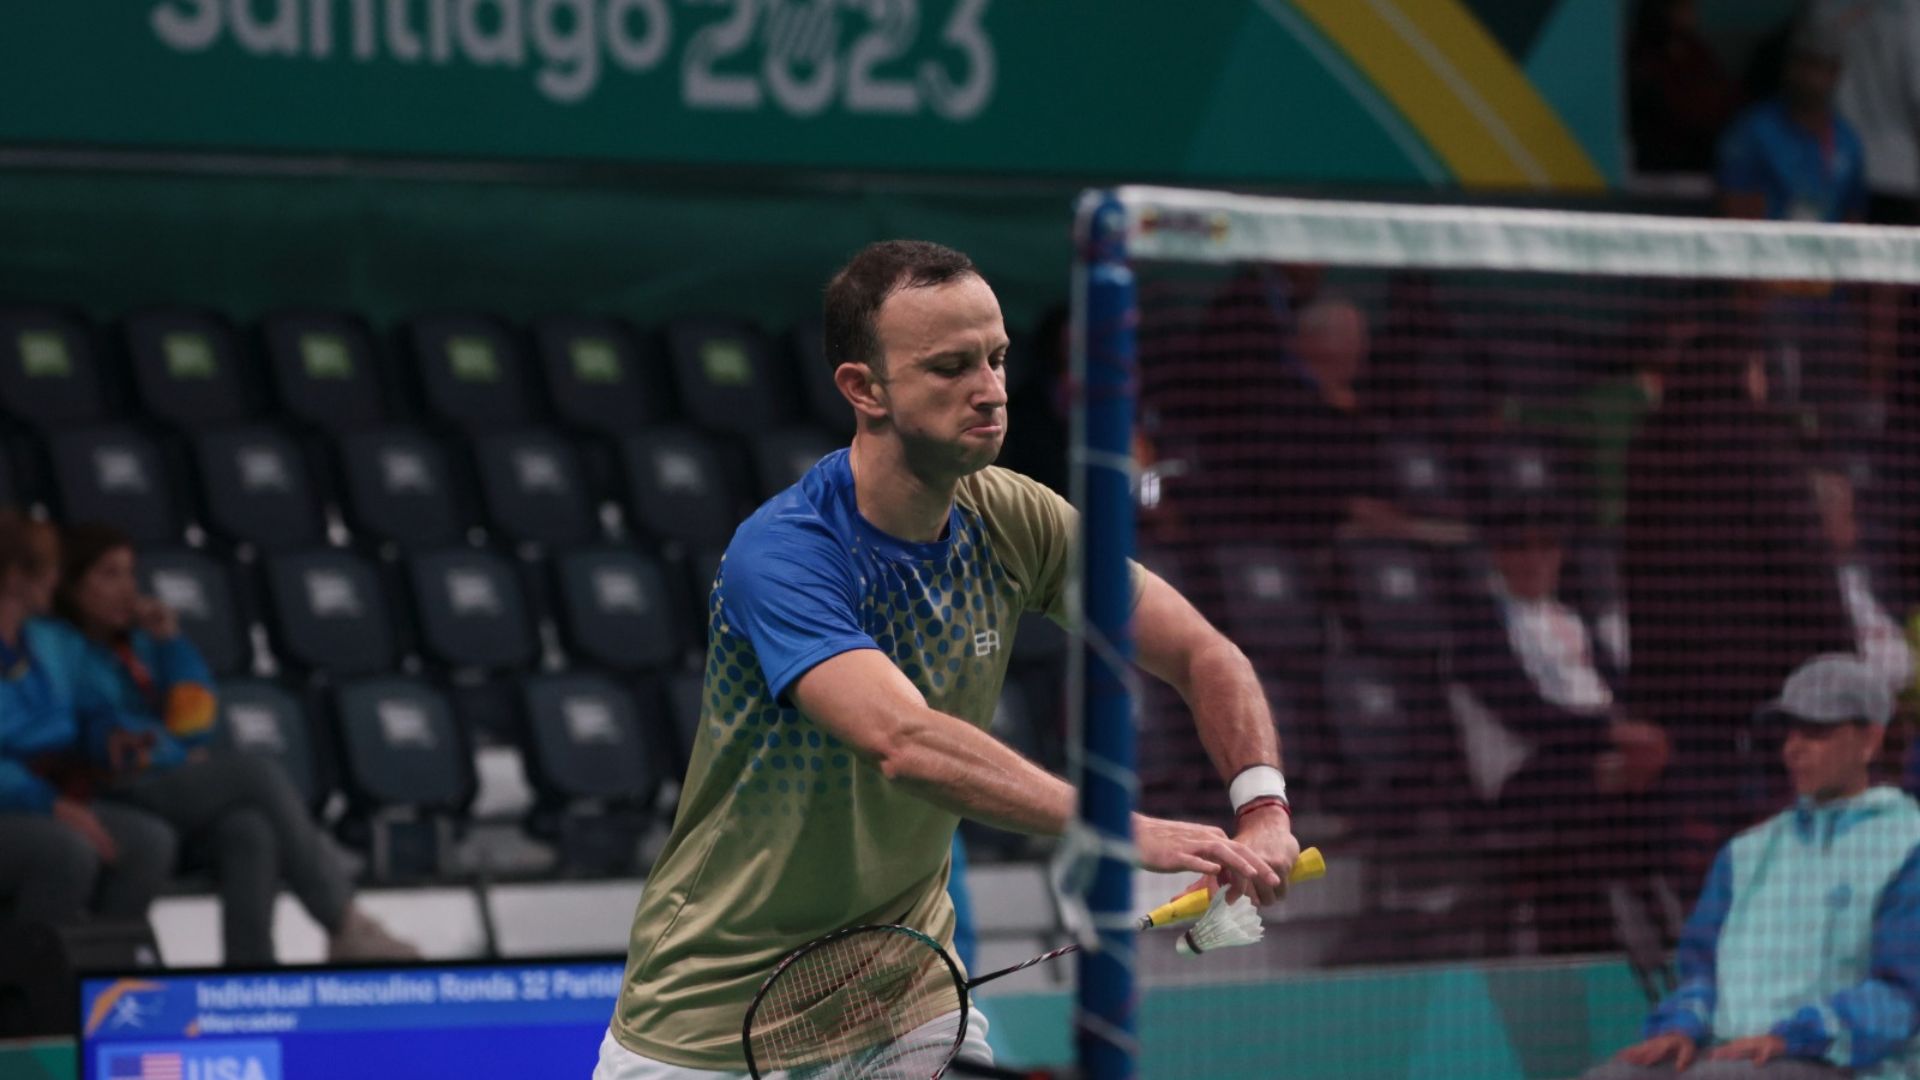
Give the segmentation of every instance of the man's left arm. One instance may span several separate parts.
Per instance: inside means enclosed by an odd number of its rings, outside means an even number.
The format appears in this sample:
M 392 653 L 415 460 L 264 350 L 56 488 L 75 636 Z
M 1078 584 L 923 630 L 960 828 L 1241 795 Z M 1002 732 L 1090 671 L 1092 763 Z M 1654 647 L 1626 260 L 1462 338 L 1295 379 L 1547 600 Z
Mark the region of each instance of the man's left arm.
M 1882 893 L 1875 911 L 1868 978 L 1816 1004 L 1806 1006 L 1773 1028 L 1772 1034 L 1782 1038 L 1787 1056 L 1824 1059 L 1846 1069 L 1866 1070 L 1903 1050 L 1920 1030 L 1920 851 L 1913 851 Z
M 1137 570 L 1140 592 L 1132 623 L 1139 665 L 1178 691 L 1194 717 L 1196 728 L 1216 770 L 1230 787 L 1244 772 L 1256 790 L 1265 790 L 1260 781 L 1269 776 L 1278 779 L 1281 762 L 1279 740 L 1262 686 L 1248 658 L 1167 582 L 1149 571 Z M 1280 799 L 1254 797 L 1242 801 L 1249 808 L 1237 818 L 1233 836 L 1265 859 L 1283 883 L 1268 894 L 1255 893 L 1256 903 L 1269 904 L 1284 894 L 1287 879 L 1300 848 L 1291 831 L 1290 808 Z M 1247 772 L 1261 768 L 1274 770 L 1271 774 Z

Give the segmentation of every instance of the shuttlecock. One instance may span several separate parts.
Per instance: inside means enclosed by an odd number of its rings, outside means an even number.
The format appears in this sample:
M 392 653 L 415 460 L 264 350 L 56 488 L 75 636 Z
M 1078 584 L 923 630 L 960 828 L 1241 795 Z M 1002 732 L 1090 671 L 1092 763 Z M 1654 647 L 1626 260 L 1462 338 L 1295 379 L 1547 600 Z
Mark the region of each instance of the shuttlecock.
M 1260 940 L 1264 932 L 1263 923 L 1253 902 L 1245 895 L 1230 903 L 1225 900 L 1226 888 L 1215 888 L 1207 912 L 1178 940 L 1177 949 L 1182 955 L 1196 955 L 1223 948 L 1249 945 Z

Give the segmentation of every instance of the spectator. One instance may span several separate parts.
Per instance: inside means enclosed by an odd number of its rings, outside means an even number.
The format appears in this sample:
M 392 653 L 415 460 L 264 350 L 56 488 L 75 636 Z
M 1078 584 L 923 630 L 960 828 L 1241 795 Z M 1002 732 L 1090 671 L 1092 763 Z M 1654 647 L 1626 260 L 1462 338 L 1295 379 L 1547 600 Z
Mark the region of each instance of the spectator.
M 1781 94 L 1743 110 L 1719 142 L 1717 171 L 1723 213 L 1729 217 L 1820 222 L 1859 221 L 1865 213 L 1865 162 L 1861 143 L 1853 128 L 1834 108 L 1835 89 L 1840 76 L 1840 38 L 1830 23 L 1807 18 L 1797 26 L 1788 49 Z
M 1674 172 L 1705 173 L 1712 169 L 1711 146 L 1733 113 L 1738 90 L 1699 31 L 1697 0 L 1642 0 L 1637 7 L 1628 48 L 1630 129 L 1636 170 L 1646 173 Z
M 1836 28 L 1842 70 L 1836 100 L 1840 112 L 1859 134 L 1866 151 L 1867 220 L 1881 224 L 1920 225 L 1920 0 L 1817 0 L 1814 16 Z
M 1704 341 L 1666 373 L 1662 406 L 1645 421 L 1629 452 L 1622 572 L 1631 655 L 1623 702 L 1632 713 L 1659 723 L 1673 740 L 1674 759 L 1669 773 L 1680 835 L 1673 847 L 1685 880 L 1698 880 L 1704 862 L 1733 829 L 1746 824 L 1767 800 L 1745 768 L 1752 757 L 1752 711 L 1788 674 L 1812 655 L 1853 649 L 1853 633 L 1839 597 L 1833 561 L 1822 537 L 1804 462 L 1790 428 L 1764 409 L 1768 384 L 1760 360 L 1723 337 Z
M 1644 797 L 1661 775 L 1669 754 L 1668 737 L 1657 727 L 1625 715 L 1596 665 L 1588 627 L 1557 595 L 1564 550 L 1559 528 L 1536 517 L 1500 522 L 1488 530 L 1493 565 L 1485 592 L 1469 592 L 1455 637 L 1453 715 L 1462 729 L 1470 775 L 1497 828 L 1547 831 L 1553 842 L 1525 854 L 1517 867 L 1520 888 L 1534 907 L 1543 952 L 1572 952 L 1607 948 L 1611 945 L 1602 897 L 1606 881 L 1635 878 L 1649 869 L 1644 831 L 1638 824 L 1653 814 Z
M 68 557 L 54 603 L 71 627 L 63 654 L 74 689 L 76 712 L 89 733 L 95 760 L 107 773 L 102 797 L 155 814 L 179 830 L 187 842 L 207 849 L 219 881 L 226 963 L 236 966 L 261 966 L 273 963 L 272 917 L 278 885 L 283 879 L 328 935 L 330 960 L 413 958 L 418 954 L 352 904 L 350 882 L 283 772 L 266 758 L 215 750 L 212 741 L 215 712 L 211 677 L 197 651 L 181 633 L 173 611 L 138 591 L 131 540 L 109 525 L 80 525 L 67 531 Z
M 1893 707 L 1882 683 L 1855 656 L 1831 655 L 1813 659 L 1794 672 L 1760 720 L 1786 727 L 1782 758 L 1797 798 L 1795 805 L 1741 834 L 1720 851 L 1678 945 L 1679 987 L 1648 1017 L 1645 1040 L 1587 1074 L 1588 1080 L 1642 1080 L 1679 1075 L 1698 1078 L 1761 1076 L 1797 1080 L 1912 1076 L 1920 1064 L 1920 908 L 1920 806 L 1894 788 L 1871 785 L 1871 764 L 1882 743 Z
M 91 915 L 112 919 L 142 919 L 173 864 L 175 833 L 160 820 L 134 808 L 88 800 L 69 683 L 43 661 L 53 650 L 52 625 L 33 617 L 47 612 L 59 573 L 57 538 L 51 526 L 26 519 L 11 510 L 0 510 L 0 903 L 16 920 L 62 924 L 80 922 Z

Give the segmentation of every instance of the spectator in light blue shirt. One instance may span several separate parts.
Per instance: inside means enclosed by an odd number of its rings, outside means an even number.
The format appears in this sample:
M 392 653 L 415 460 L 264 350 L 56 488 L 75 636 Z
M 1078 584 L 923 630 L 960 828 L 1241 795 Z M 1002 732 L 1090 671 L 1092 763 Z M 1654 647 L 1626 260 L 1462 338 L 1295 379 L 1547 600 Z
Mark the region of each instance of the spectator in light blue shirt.
M 1795 805 L 1735 838 L 1721 852 L 1678 944 L 1679 987 L 1648 1017 L 1645 1040 L 1587 1074 L 1587 1080 L 1638 1080 L 1766 1077 L 1772 1080 L 1886 1080 L 1920 1074 L 1920 853 L 1920 806 L 1895 788 L 1870 785 L 1870 769 L 1894 709 L 1886 684 L 1850 654 L 1826 654 L 1800 666 L 1761 719 L 1786 727 L 1782 757 L 1798 797 Z
M 1786 60 L 1781 95 L 1753 106 L 1737 116 L 1719 142 L 1717 172 L 1723 212 L 1729 217 L 1818 222 L 1859 221 L 1866 207 L 1864 150 L 1858 135 L 1833 105 L 1840 72 L 1840 40 L 1827 23 L 1807 21 L 1797 29 Z

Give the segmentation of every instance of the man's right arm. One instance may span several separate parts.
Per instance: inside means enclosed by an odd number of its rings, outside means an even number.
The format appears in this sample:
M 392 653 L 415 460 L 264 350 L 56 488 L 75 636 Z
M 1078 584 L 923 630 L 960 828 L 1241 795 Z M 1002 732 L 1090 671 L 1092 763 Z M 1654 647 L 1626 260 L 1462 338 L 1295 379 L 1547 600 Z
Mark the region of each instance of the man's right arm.
M 1058 836 L 1076 813 L 1075 789 L 965 720 L 931 709 L 918 690 L 884 654 L 872 649 L 855 649 L 820 662 L 795 680 L 789 695 L 800 710 L 895 783 L 944 809 L 1003 829 Z M 1225 873 L 1239 882 L 1273 875 L 1257 857 L 1218 828 L 1135 815 L 1135 838 L 1144 868 L 1164 872 Z

